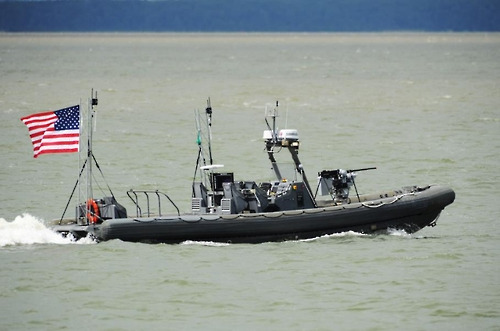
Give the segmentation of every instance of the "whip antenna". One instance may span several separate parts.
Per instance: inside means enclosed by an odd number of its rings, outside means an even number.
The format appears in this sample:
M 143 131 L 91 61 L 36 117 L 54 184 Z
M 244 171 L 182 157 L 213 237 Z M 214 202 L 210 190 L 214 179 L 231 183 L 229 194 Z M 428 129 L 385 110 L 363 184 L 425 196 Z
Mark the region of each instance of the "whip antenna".
M 211 145 L 212 135 L 211 131 L 212 119 L 212 109 L 211 105 L 210 96 L 207 101 L 207 106 L 206 111 L 208 123 L 208 143 L 209 155 L 210 165 L 213 165 L 213 161 Z

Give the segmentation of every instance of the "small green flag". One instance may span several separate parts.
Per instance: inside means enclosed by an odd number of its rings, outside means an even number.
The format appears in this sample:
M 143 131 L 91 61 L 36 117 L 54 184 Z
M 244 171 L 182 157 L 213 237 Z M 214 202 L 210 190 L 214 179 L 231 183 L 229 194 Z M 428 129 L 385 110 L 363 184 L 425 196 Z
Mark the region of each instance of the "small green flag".
M 196 142 L 198 146 L 199 145 L 200 147 L 201 143 L 201 133 L 198 131 Z

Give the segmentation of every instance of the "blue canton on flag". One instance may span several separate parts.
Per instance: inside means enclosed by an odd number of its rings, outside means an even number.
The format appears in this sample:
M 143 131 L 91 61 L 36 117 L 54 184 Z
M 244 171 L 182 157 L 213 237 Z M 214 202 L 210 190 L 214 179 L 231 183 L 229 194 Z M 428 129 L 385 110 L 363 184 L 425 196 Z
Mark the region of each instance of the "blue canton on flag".
M 54 124 L 56 130 L 72 130 L 79 129 L 79 106 L 75 106 L 67 108 L 60 110 L 54 112 L 58 119 Z

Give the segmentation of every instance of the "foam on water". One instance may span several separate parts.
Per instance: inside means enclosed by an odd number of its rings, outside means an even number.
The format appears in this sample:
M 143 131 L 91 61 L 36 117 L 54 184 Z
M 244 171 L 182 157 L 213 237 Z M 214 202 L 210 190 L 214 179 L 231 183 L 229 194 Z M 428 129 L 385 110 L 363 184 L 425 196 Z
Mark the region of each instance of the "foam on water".
M 412 234 L 407 233 L 405 230 L 399 229 L 394 229 L 390 228 L 388 229 L 387 230 L 387 234 L 391 236 L 395 236 L 405 238 L 411 238 L 413 237 Z
M 308 242 L 315 241 L 327 238 L 333 238 L 356 237 L 360 237 L 369 236 L 368 234 L 364 234 L 352 231 L 348 231 L 346 232 L 330 234 L 312 238 L 296 240 L 290 240 L 291 242 L 295 241 L 296 242 Z M 222 243 L 210 241 L 196 241 L 188 240 L 183 242 L 182 241 L 182 245 L 192 245 L 209 246 L 218 247 L 225 246 L 229 246 L 233 244 L 229 243 Z
M 194 245 L 207 246 L 218 247 L 225 246 L 229 246 L 232 244 L 228 243 L 222 243 L 210 241 L 196 241 L 188 240 L 181 243 L 183 245 Z
M 18 216 L 12 221 L 8 221 L 3 218 L 0 218 L 0 247 L 18 245 L 49 244 L 86 244 L 95 243 L 91 238 L 83 238 L 77 241 L 70 237 L 64 237 L 48 228 L 44 224 L 42 220 L 29 214 L 25 213 L 24 215 Z
M 325 238 L 336 238 L 355 237 L 359 237 L 370 236 L 367 234 L 360 233 L 353 231 L 348 231 L 344 232 L 329 234 L 318 237 L 307 239 L 303 239 L 299 241 L 301 241 L 306 242 L 319 240 Z

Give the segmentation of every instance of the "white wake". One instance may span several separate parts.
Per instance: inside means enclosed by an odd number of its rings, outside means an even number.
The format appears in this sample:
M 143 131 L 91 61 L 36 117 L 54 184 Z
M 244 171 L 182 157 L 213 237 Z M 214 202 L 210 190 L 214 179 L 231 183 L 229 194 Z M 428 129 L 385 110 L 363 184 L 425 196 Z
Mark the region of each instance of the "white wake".
M 73 240 L 73 238 L 67 237 L 66 238 L 45 226 L 42 220 L 29 214 L 25 213 L 25 214 L 18 216 L 12 221 L 8 221 L 3 218 L 0 218 L 0 247 L 19 245 L 48 244 L 86 244 L 95 243 L 91 238 L 83 238 L 77 241 Z

